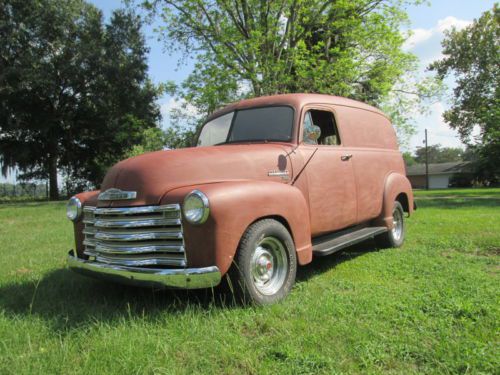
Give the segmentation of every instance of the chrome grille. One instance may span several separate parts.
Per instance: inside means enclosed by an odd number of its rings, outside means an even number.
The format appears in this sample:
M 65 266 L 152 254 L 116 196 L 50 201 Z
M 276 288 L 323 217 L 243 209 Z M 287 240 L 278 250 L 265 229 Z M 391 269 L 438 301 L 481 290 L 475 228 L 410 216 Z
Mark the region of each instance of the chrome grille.
M 176 204 L 171 205 L 109 208 L 84 207 L 83 212 L 85 254 L 98 262 L 116 265 L 141 267 L 142 266 L 171 266 L 186 267 L 186 262 L 181 221 L 180 206 Z

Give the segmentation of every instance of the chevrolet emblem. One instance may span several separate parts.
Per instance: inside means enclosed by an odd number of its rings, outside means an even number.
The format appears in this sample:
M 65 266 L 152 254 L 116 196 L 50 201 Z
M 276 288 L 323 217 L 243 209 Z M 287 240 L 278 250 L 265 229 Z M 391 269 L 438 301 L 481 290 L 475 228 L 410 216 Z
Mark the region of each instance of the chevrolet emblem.
M 128 200 L 135 199 L 137 195 L 137 191 L 123 191 L 119 189 L 113 188 L 111 188 L 99 194 L 98 199 L 99 200 L 103 201 L 122 200 Z

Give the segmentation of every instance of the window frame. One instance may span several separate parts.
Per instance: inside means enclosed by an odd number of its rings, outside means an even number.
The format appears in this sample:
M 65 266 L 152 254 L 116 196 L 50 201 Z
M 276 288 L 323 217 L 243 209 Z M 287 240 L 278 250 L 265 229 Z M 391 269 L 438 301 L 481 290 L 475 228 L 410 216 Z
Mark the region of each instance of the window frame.
M 308 104 L 303 106 L 301 113 L 299 125 L 299 131 L 297 135 L 298 143 L 308 146 L 315 147 L 344 147 L 343 142 L 343 138 L 341 130 L 338 124 L 338 117 L 335 110 L 331 106 L 327 104 Z M 312 144 L 304 143 L 303 135 L 304 127 L 304 122 L 307 112 L 312 110 L 316 110 L 320 111 L 329 112 L 333 116 L 335 129 L 337 133 L 340 143 L 335 145 L 317 144 Z
M 242 143 L 249 142 L 244 140 L 233 142 L 228 142 L 228 140 L 232 131 L 234 123 L 236 116 L 236 112 L 241 111 L 256 109 L 266 108 L 281 107 L 287 107 L 292 109 L 292 125 L 290 137 L 290 141 L 268 141 L 270 142 L 291 143 L 295 143 L 294 135 L 295 135 L 296 122 L 297 114 L 294 105 L 277 103 L 276 104 L 262 105 L 256 106 L 252 106 L 241 108 L 235 108 L 226 112 L 224 112 L 217 116 L 209 119 L 205 121 L 198 131 L 195 138 L 194 143 L 194 147 L 203 147 L 201 146 L 197 146 L 201 133 L 204 127 L 210 122 L 214 120 L 230 113 L 233 113 L 233 118 L 232 116 L 231 122 L 225 142 L 220 144 L 221 145 Z M 261 142 L 263 143 L 266 141 L 262 140 Z M 209 146 L 202 146 L 205 147 L 211 147 Z M 259 142 L 257 141 L 251 141 L 254 142 Z

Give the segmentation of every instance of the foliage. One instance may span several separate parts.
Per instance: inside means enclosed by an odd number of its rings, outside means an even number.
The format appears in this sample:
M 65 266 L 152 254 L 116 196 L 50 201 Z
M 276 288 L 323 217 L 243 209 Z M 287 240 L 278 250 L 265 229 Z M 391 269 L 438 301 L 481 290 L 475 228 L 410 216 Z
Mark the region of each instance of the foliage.
M 429 163 L 438 163 L 455 162 L 462 161 L 463 159 L 464 150 L 460 148 L 456 147 L 443 147 L 439 144 L 434 145 L 429 145 L 427 149 Z M 415 152 L 414 159 L 416 163 L 425 163 L 426 159 L 426 151 L 424 146 L 417 146 Z
M 125 155 L 125 157 L 132 157 L 140 155 L 144 153 L 162 150 L 166 148 L 171 149 L 182 148 L 192 146 L 195 134 L 190 127 L 183 126 L 173 123 L 168 128 L 166 131 L 156 127 L 145 129 L 142 134 L 141 139 L 138 144 L 134 145 Z M 175 111 L 169 116 L 175 121 Z
M 114 12 L 109 23 L 104 26 L 101 12 L 91 5 L 81 0 L 0 0 L 0 132 L 0 153 L 4 175 L 8 168 L 17 166 L 24 174 L 24 179 L 50 177 L 50 196 L 57 199 L 58 170 L 74 179 L 99 184 L 107 167 L 116 161 L 141 138 L 144 129 L 155 127 L 160 115 L 155 102 L 158 92 L 148 79 L 144 38 L 140 31 L 141 21 L 136 15 L 121 10 Z
M 165 133 L 166 140 L 165 143 L 167 147 L 173 149 L 189 147 L 193 146 L 196 134 L 197 126 L 183 126 L 175 124 L 168 127 Z
M 450 187 L 459 188 L 469 188 L 473 186 L 474 184 L 474 177 L 472 174 L 466 173 L 459 173 L 455 174 L 450 177 L 448 186 Z
M 38 182 L 33 182 L 29 183 L 21 183 L 17 184 L 7 183 L 0 183 L 0 203 L 9 202 L 16 202 L 33 200 L 40 199 L 47 199 L 47 188 L 46 184 Z
M 0 205 L 1 236 L 0 249 L 0 373 L 5 374 L 310 374 L 495 374 L 500 366 L 498 339 L 500 317 L 499 260 L 498 245 L 500 241 L 500 189 L 469 189 L 417 192 L 418 211 L 408 219 L 406 243 L 402 248 L 376 251 L 370 241 L 338 254 L 316 259 L 311 265 L 298 268 L 299 280 L 287 299 L 276 305 L 256 308 L 234 305 L 230 296 L 220 289 L 195 291 L 159 291 L 116 285 L 78 275 L 64 268 L 64 255 L 73 243 L 73 225 L 64 217 L 64 203 Z
M 499 152 L 500 148 L 489 145 L 484 146 L 480 143 L 475 145 L 468 145 L 464 154 L 464 160 L 471 161 L 474 173 L 473 179 L 476 184 L 487 186 L 494 186 L 499 184 L 500 180 L 498 172 L 498 166 L 497 164 L 500 160 L 500 154 Z
M 158 151 L 163 149 L 166 142 L 166 135 L 160 128 L 154 127 L 152 128 L 148 128 L 143 131 L 140 142 L 132 147 L 125 155 L 125 157 L 132 157 L 140 155 L 149 152 Z
M 415 160 L 411 152 L 405 151 L 407 152 L 403 152 L 402 155 L 406 166 L 410 166 L 415 164 Z
M 461 31 L 453 30 L 447 33 L 442 43 L 444 58 L 431 64 L 429 68 L 437 73 L 438 77 L 442 79 L 451 74 L 455 76 L 456 82 L 451 108 L 444 113 L 444 118 L 451 128 L 456 129 L 464 143 L 472 143 L 476 140 L 477 155 L 482 159 L 479 164 L 480 172 L 485 175 L 489 175 L 490 181 L 498 181 L 500 177 L 500 90 L 499 86 L 500 74 L 500 10 L 496 4 L 492 10 L 486 12 L 469 26 Z M 477 138 L 473 135 L 475 129 L 480 129 Z
M 194 141 L 198 127 L 202 125 L 203 119 L 199 117 L 197 110 L 185 100 L 180 100 L 169 112 L 170 124 L 165 133 L 165 143 L 167 147 L 173 149 L 187 147 L 194 145 Z M 170 94 L 175 96 L 176 89 L 171 89 Z
M 415 74 L 417 67 L 416 60 L 414 65 L 396 82 L 389 93 L 380 104 L 380 107 L 384 113 L 388 115 L 394 125 L 399 141 L 400 147 L 408 147 L 411 136 L 415 134 L 415 117 L 418 115 L 427 115 L 431 112 L 429 104 L 441 98 L 442 94 L 446 88 L 445 84 L 441 81 L 431 77 L 424 77 L 419 79 Z
M 266 1 L 254 0 L 229 1 L 224 0 L 153 0 L 142 3 L 153 14 L 159 13 L 163 22 L 158 31 L 165 41 L 165 46 L 172 51 L 179 50 L 196 59 L 194 70 L 176 91 L 177 96 L 196 108 L 201 118 L 226 103 L 247 97 L 295 92 L 315 92 L 349 97 L 383 107 L 392 117 L 403 139 L 412 132 L 411 121 L 415 108 L 436 94 L 436 85 L 429 80 L 417 81 L 408 79 L 416 69 L 416 57 L 401 49 L 404 39 L 399 27 L 408 20 L 401 0 L 366 0 L 344 1 L 302 0 Z

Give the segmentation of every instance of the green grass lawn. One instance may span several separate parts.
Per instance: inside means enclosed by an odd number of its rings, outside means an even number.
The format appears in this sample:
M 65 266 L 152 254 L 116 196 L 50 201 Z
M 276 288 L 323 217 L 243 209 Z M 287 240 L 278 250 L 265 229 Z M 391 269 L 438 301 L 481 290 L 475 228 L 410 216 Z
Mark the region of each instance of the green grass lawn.
M 369 242 L 337 255 L 319 259 L 299 270 L 297 285 L 284 302 L 268 307 L 246 307 L 232 303 L 230 296 L 218 290 L 157 292 L 95 281 L 73 273 L 65 268 L 65 256 L 72 243 L 72 226 L 65 218 L 64 203 L 43 203 L 0 205 L 0 374 L 138 373 L 178 374 L 209 373 L 221 374 L 414 373 L 500 373 L 500 282 L 500 189 L 469 189 L 423 192 L 416 192 L 418 210 L 407 222 L 407 242 L 401 249 L 375 250 L 373 243 Z

